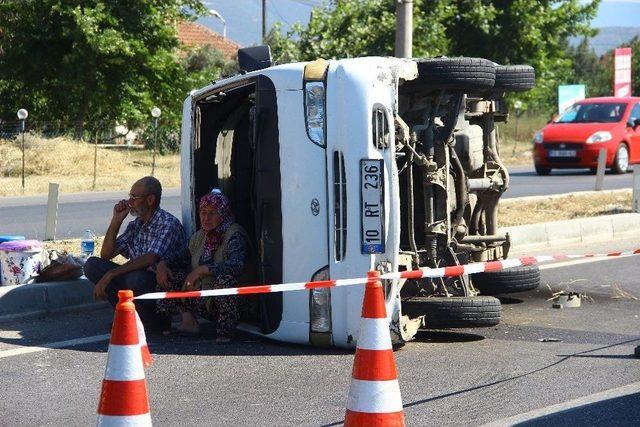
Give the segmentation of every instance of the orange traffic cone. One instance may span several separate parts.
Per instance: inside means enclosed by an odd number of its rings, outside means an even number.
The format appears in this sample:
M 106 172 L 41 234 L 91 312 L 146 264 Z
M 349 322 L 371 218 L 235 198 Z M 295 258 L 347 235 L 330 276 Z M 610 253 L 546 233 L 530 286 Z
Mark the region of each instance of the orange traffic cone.
M 116 307 L 109 347 L 107 364 L 98 409 L 98 426 L 118 426 L 122 425 L 151 426 L 151 420 L 146 381 L 144 372 L 139 339 L 135 308 L 133 301 L 133 292 L 129 290 L 122 290 L 118 292 L 119 301 Z
M 143 324 L 136 310 L 136 322 L 141 352 L 144 367 L 150 366 L 153 362 L 153 358 L 151 354 L 147 342 Z
M 368 273 L 368 279 L 365 290 L 359 335 L 357 343 L 345 418 L 345 427 L 356 426 L 404 426 L 404 414 L 389 330 L 389 324 L 387 320 L 382 285 L 378 279 L 379 274 L 376 270 Z

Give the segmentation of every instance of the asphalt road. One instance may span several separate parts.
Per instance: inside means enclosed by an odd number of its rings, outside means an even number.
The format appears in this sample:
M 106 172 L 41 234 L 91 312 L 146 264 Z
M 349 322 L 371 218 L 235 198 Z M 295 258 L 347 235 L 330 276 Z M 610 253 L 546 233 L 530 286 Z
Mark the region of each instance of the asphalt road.
M 113 204 L 127 194 L 123 192 L 112 192 L 65 194 L 60 195 L 58 221 L 56 232 L 56 239 L 79 238 L 87 228 L 99 235 L 104 235 L 111 216 Z M 541 177 L 536 175 L 533 166 L 518 166 L 510 168 L 511 181 L 510 187 L 502 197 L 509 198 L 537 195 L 557 194 L 578 191 L 593 190 L 595 185 L 595 175 L 591 175 L 587 170 L 574 170 L 560 171 L 554 170 L 550 176 Z M 10 197 L 0 198 L 0 235 L 22 235 L 32 239 L 43 239 L 46 226 L 47 196 L 33 196 L 31 197 Z M 632 188 L 633 174 L 617 175 L 608 173 L 605 177 L 604 189 Z M 162 207 L 166 210 L 180 218 L 180 208 L 179 189 L 167 189 L 162 200 Z
M 127 191 L 120 192 L 106 192 L 63 194 L 60 195 L 58 210 L 58 221 L 55 235 L 56 239 L 79 238 L 86 229 L 90 229 L 97 235 L 104 235 L 110 221 L 114 204 L 119 200 L 127 197 Z M 23 235 L 30 239 L 44 240 L 46 226 L 47 204 L 47 196 L 31 196 L 27 197 L 10 197 L 0 198 L 0 235 Z M 160 206 L 177 217 L 181 219 L 179 189 L 165 189 Z M 127 219 L 121 230 L 125 228 Z
M 640 425 L 640 361 L 630 355 L 640 342 L 639 301 L 630 296 L 618 298 L 620 288 L 640 297 L 640 264 L 635 256 L 569 265 L 542 269 L 543 285 L 538 290 L 503 299 L 503 322 L 494 328 L 420 332 L 416 341 L 395 352 L 407 425 L 473 425 L 510 420 L 529 425 Z M 211 326 L 206 324 L 205 335 L 197 339 L 148 337 L 155 361 L 146 371 L 153 420 L 156 425 L 261 425 L 340 425 L 343 420 L 354 354 L 339 350 L 326 350 L 277 343 L 245 335 L 230 345 L 213 344 Z M 104 310 L 0 324 L 0 411 L 3 425 L 86 425 L 94 423 L 106 359 L 107 341 L 111 312 Z M 570 288 L 590 296 L 579 308 L 553 309 L 548 299 L 552 292 Z M 634 248 L 635 241 L 557 249 L 553 251 L 605 251 Z M 84 343 L 67 341 L 84 338 Z
M 511 198 L 540 195 L 558 194 L 579 191 L 593 191 L 595 187 L 596 175 L 591 173 L 586 169 L 553 170 L 550 176 L 538 176 L 535 172 L 533 165 L 527 166 L 514 166 L 509 168 L 510 180 L 510 185 L 508 189 L 502 197 L 505 198 Z M 632 188 L 633 184 L 633 174 L 629 173 L 621 175 L 617 175 L 607 172 L 604 179 L 603 189 L 608 190 L 627 188 Z

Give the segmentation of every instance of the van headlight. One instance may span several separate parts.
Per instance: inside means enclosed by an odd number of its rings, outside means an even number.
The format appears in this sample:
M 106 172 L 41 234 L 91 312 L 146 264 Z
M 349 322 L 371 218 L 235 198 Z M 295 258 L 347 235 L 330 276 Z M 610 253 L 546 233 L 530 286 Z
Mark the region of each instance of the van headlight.
M 595 143 L 604 142 L 608 141 L 612 139 L 612 136 L 610 132 L 606 131 L 598 131 L 593 134 L 586 139 L 586 143 L 589 144 Z
M 534 141 L 534 143 L 539 144 L 543 143 L 544 137 L 544 135 L 542 131 L 537 131 L 539 132 L 536 132 L 533 139 Z
M 326 118 L 325 99 L 325 86 L 323 81 L 313 81 L 311 82 L 305 82 L 304 88 L 305 104 L 305 117 L 307 134 L 313 142 L 321 146 L 325 146 L 325 122 Z
M 331 292 L 330 288 L 316 288 L 310 290 L 310 324 L 311 332 L 326 333 L 331 333 Z M 329 268 L 326 266 L 317 272 L 311 277 L 311 281 L 320 281 L 329 280 Z

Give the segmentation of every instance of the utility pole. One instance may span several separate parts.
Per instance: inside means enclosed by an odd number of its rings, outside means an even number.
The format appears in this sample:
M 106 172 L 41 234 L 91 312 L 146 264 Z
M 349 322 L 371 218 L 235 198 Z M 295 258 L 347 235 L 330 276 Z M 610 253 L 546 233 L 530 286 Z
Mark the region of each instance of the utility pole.
M 266 35 L 266 0 L 262 0 L 262 41 L 263 45 L 265 43 Z
M 413 22 L 413 0 L 396 0 L 396 26 L 395 49 L 395 57 L 408 58 L 412 57 L 412 44 Z

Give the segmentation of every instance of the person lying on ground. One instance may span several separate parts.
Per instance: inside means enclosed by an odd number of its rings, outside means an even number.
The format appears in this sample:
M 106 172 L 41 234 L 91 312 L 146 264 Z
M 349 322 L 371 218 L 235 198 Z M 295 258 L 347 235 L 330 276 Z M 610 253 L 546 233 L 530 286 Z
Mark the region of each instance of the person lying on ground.
M 156 271 L 159 288 L 168 291 L 233 288 L 241 284 L 252 283 L 255 275 L 248 235 L 240 225 L 236 223 L 228 200 L 219 190 L 216 189 L 202 197 L 199 203 L 199 215 L 201 227 L 191 238 L 189 243 L 190 263 L 187 270 L 172 265 L 168 262 L 160 262 Z M 239 317 L 238 296 L 232 295 L 203 298 L 165 299 L 157 301 L 159 311 L 168 315 L 180 312 L 183 318 L 177 328 L 178 332 L 195 335 L 201 333 L 197 315 L 212 320 L 216 326 L 216 341 L 221 343 L 231 341 Z
M 186 233 L 179 220 L 169 213 L 160 208 L 162 189 L 160 182 L 155 177 L 147 176 L 135 182 L 131 188 L 128 200 L 121 200 L 113 207 L 113 216 L 106 233 L 99 257 L 89 257 L 84 266 L 85 276 L 95 284 L 93 295 L 97 299 L 107 299 L 114 308 L 118 301 L 117 291 L 130 288 L 136 296 L 156 290 L 155 269 L 156 265 L 161 259 L 170 261 L 183 255 L 186 251 Z M 152 331 L 165 329 L 170 326 L 171 319 L 156 312 L 155 301 L 136 301 L 136 307 L 144 325 Z M 122 235 L 117 236 L 124 219 L 130 214 L 137 218 L 128 224 Z M 119 265 L 111 261 L 117 254 L 129 259 L 126 263 Z

